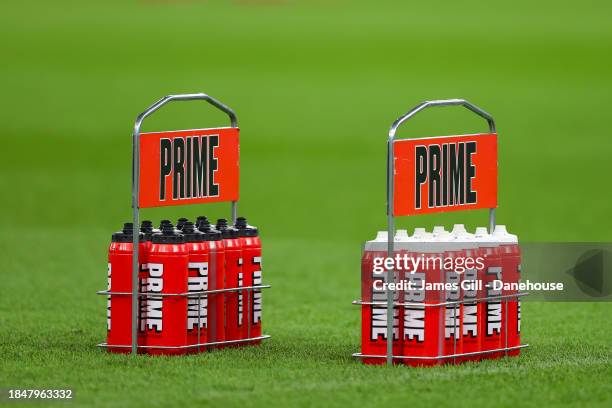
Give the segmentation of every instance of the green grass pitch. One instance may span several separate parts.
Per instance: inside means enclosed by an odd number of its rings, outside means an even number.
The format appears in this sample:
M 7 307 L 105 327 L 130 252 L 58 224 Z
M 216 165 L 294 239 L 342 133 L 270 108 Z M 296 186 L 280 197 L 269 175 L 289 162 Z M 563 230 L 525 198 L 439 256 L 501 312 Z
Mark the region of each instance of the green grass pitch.
M 406 406 L 582 407 L 612 405 L 611 331 L 612 306 L 605 303 L 523 303 L 523 339 L 532 346 L 519 358 L 426 369 L 364 366 L 349 356 L 359 349 L 359 309 L 349 303 L 359 295 L 360 244 L 385 227 L 385 138 L 392 120 L 424 99 L 464 97 L 495 115 L 500 136 L 500 187 L 498 220 L 525 241 L 607 241 L 612 240 L 610 138 L 612 42 L 611 3 L 602 0 L 573 3 L 556 1 L 468 2 L 310 1 L 144 1 L 12 2 L 0 14 L 3 62 L 0 66 L 2 143 L 0 166 L 0 266 L 0 388 L 75 388 L 74 406 Z M 130 219 L 130 134 L 134 117 L 165 94 L 205 91 L 236 109 L 241 127 L 241 213 L 261 228 L 264 247 L 264 281 L 274 287 L 264 292 L 264 331 L 274 336 L 263 345 L 177 358 L 132 357 L 106 354 L 93 346 L 105 338 L 105 300 L 94 292 L 106 287 L 106 255 L 110 234 Z M 424 112 L 399 131 L 400 136 L 410 137 L 484 131 L 487 124 L 464 109 L 438 109 Z M 170 130 L 226 124 L 226 118 L 202 103 L 175 103 L 145 124 L 145 130 Z M 464 222 L 471 228 L 487 223 L 484 211 L 400 219 L 400 228 Z M 228 215 L 228 205 L 143 210 L 144 219 Z

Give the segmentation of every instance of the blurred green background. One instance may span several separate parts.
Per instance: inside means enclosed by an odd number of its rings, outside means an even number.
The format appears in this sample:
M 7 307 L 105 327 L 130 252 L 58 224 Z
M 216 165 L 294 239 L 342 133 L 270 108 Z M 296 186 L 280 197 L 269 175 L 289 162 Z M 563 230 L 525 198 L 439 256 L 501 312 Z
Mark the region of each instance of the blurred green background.
M 428 370 L 364 367 L 349 357 L 359 348 L 359 311 L 349 303 L 358 296 L 360 244 L 385 227 L 385 141 L 390 123 L 422 100 L 464 97 L 493 114 L 498 124 L 500 177 L 498 221 L 527 241 L 604 241 L 612 239 L 610 174 L 612 170 L 609 120 L 612 103 L 612 4 L 606 1 L 536 2 L 432 1 L 428 2 L 323 0 L 305 2 L 274 0 L 196 1 L 5 1 L 0 18 L 2 61 L 0 68 L 2 136 L 0 249 L 3 262 L 0 305 L 0 386 L 74 386 L 77 401 L 85 405 L 160 405 L 195 402 L 212 405 L 339 405 L 358 402 L 369 405 L 381 403 L 482 405 L 492 402 L 502 405 L 606 405 L 610 403 L 610 310 L 609 304 L 525 304 L 525 338 L 533 347 L 518 359 Z M 135 116 L 165 94 L 205 92 L 231 106 L 238 114 L 241 130 L 241 198 L 239 213 L 261 228 L 264 245 L 264 279 L 275 287 L 264 295 L 264 328 L 275 337 L 259 349 L 242 349 L 169 360 L 105 355 L 92 346 L 105 337 L 105 300 L 93 294 L 106 286 L 105 258 L 110 234 L 130 219 L 131 132 Z M 399 131 L 402 138 L 485 131 L 486 123 L 463 108 L 445 108 L 423 112 Z M 167 130 L 224 125 L 227 119 L 203 102 L 171 103 L 145 124 L 144 130 Z M 486 223 L 486 210 L 400 219 L 400 228 L 464 222 L 472 228 Z M 143 210 L 144 219 L 229 215 L 228 204 Z

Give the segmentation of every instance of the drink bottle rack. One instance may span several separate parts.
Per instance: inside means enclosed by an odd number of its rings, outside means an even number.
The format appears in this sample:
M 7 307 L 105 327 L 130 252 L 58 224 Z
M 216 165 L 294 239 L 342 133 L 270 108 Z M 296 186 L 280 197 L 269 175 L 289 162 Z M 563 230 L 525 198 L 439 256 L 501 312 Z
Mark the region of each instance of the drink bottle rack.
M 454 353 L 449 355 L 425 356 L 393 355 L 393 324 L 387 324 L 394 321 L 393 310 L 397 307 L 415 306 L 426 307 L 441 307 L 454 305 L 453 325 L 457 327 L 457 319 L 456 306 L 464 303 L 477 304 L 493 300 L 503 300 L 507 311 L 508 299 L 522 297 L 529 293 L 518 293 L 506 295 L 471 298 L 467 300 L 427 303 L 394 302 L 394 291 L 390 290 L 387 285 L 386 294 L 387 302 L 370 302 L 362 300 L 356 300 L 351 303 L 355 305 L 377 305 L 382 306 L 386 305 L 387 309 L 386 317 L 387 327 L 386 335 L 387 339 L 387 354 L 374 354 L 352 353 L 353 358 L 386 359 L 387 365 L 392 365 L 394 360 L 415 360 L 432 361 L 451 360 L 455 363 L 457 358 L 497 353 L 504 353 L 528 347 L 528 343 L 515 346 L 508 346 L 508 313 L 503 313 L 503 324 L 505 336 L 504 347 L 496 349 L 492 349 L 466 353 L 456 353 L 456 339 L 454 335 Z M 392 257 L 394 253 L 395 216 L 408 214 L 395 214 L 394 209 L 395 165 L 394 146 L 396 140 L 396 133 L 400 125 L 424 109 L 432 107 L 462 106 L 488 121 L 490 134 L 496 134 L 496 129 L 493 117 L 485 111 L 463 99 L 425 101 L 397 119 L 392 125 L 388 134 L 387 149 L 387 242 L 387 256 Z M 495 206 L 489 207 L 489 231 L 491 234 L 495 227 Z M 394 281 L 394 269 L 389 269 L 386 274 L 385 281 L 389 283 Z M 442 329 L 441 334 L 440 342 L 444 341 Z
M 391 355 L 391 359 L 422 360 L 453 360 L 455 363 L 457 358 L 481 355 L 504 352 L 506 355 L 510 351 L 528 347 L 528 344 L 523 344 L 516 346 L 508 346 L 507 313 L 504 317 L 505 346 L 503 348 L 484 350 L 475 352 L 463 353 L 456 353 L 456 347 L 457 339 L 453 335 L 454 345 L 453 354 L 433 356 L 401 356 Z M 465 303 L 472 304 L 476 304 L 492 300 L 503 300 L 507 311 L 507 301 L 511 298 L 516 298 L 528 295 L 528 293 L 518 293 L 508 295 L 483 297 L 479 298 L 472 298 L 468 300 L 442 302 L 436 303 L 393 302 L 393 307 L 419 306 L 424 307 L 435 307 L 454 306 L 453 321 L 453 327 L 459 327 L 457 324 L 457 306 Z M 385 306 L 388 302 L 368 302 L 360 300 L 356 300 L 351 303 L 354 305 L 370 305 Z M 353 353 L 352 356 L 358 358 L 388 358 L 388 355 L 376 355 L 357 353 Z M 444 341 L 441 335 L 440 341 Z
M 154 298 L 165 297 L 185 297 L 189 299 L 198 299 L 198 310 L 200 310 L 202 296 L 212 294 L 218 294 L 232 292 L 259 290 L 272 287 L 269 285 L 256 285 L 254 286 L 231 288 L 192 292 L 176 293 L 162 293 L 138 292 L 139 298 L 156 297 Z M 137 345 L 137 349 L 190 349 L 197 348 L 199 352 L 202 347 L 246 343 L 258 341 L 270 338 L 270 335 L 265 335 L 254 337 L 250 337 L 250 327 L 248 327 L 249 333 L 247 338 L 243 339 L 219 341 L 208 342 L 202 343 L 199 341 L 201 333 L 201 318 L 199 315 L 198 320 L 198 342 L 194 344 L 183 345 L 179 346 L 155 346 Z M 97 291 L 97 295 L 114 296 L 132 296 L 132 292 Z M 111 347 L 114 348 L 132 348 L 132 345 L 120 345 L 103 343 L 99 343 L 96 347 L 105 348 Z M 251 296 L 247 296 L 247 299 L 251 299 Z
M 109 344 L 104 342 L 96 345 L 101 348 L 130 348 L 132 354 L 137 354 L 139 349 L 190 349 L 208 346 L 219 346 L 254 342 L 269 339 L 270 335 L 251 337 L 250 326 L 248 324 L 248 337 L 241 339 L 206 342 L 200 343 L 201 328 L 199 324 L 197 333 L 198 343 L 175 346 L 160 346 L 138 345 L 139 302 L 140 298 L 155 297 L 184 297 L 190 299 L 198 299 L 198 310 L 200 310 L 202 296 L 234 292 L 245 291 L 249 294 L 254 291 L 268 288 L 272 285 L 254 285 L 229 288 L 179 293 L 155 293 L 138 291 L 124 292 L 105 290 L 95 292 L 99 295 L 110 296 L 132 296 L 131 344 Z M 219 101 L 204 93 L 192 94 L 168 95 L 159 100 L 148 108 L 137 117 L 135 122 L 132 141 L 132 195 L 133 223 L 135 232 L 139 230 L 139 224 L 141 168 L 140 146 L 141 128 L 143 120 L 169 102 L 178 101 L 202 100 L 207 102 L 228 115 L 230 122 L 230 128 L 238 130 L 237 116 L 233 110 Z M 139 256 L 139 234 L 133 233 L 132 288 L 138 288 Z M 208 199 L 201 199 L 183 203 L 188 204 L 196 202 L 231 201 L 231 215 L 230 220 L 233 225 L 237 217 L 238 186 L 236 186 L 236 195 L 228 198 L 218 197 L 212 200 Z M 252 310 L 252 296 L 247 296 L 247 302 L 248 310 Z M 149 204 L 145 207 L 161 205 L 175 205 L 176 203 L 168 204 Z M 201 316 L 198 316 L 198 324 L 201 323 Z M 199 129 L 208 131 L 216 129 Z M 217 128 L 221 131 L 228 128 Z M 236 184 L 239 182 L 236 175 Z

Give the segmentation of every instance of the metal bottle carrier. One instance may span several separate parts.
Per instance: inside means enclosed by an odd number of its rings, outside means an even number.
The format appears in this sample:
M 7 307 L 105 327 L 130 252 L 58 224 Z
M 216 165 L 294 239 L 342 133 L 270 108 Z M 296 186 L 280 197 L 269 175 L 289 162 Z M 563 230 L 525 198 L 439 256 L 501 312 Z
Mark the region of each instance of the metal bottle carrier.
M 105 342 L 96 345 L 101 348 L 130 348 L 133 355 L 137 354 L 139 349 L 196 349 L 200 351 L 201 347 L 248 343 L 267 339 L 272 336 L 266 334 L 256 337 L 250 337 L 250 325 L 248 325 L 248 337 L 243 339 L 219 341 L 200 343 L 201 327 L 200 329 L 201 317 L 198 315 L 198 343 L 178 346 L 154 346 L 138 345 L 139 306 L 141 298 L 154 297 L 184 297 L 188 299 L 198 299 L 198 310 L 200 310 L 202 296 L 213 294 L 246 291 L 249 295 L 251 291 L 269 288 L 272 285 L 258 285 L 179 293 L 158 293 L 142 292 L 138 290 L 139 254 L 139 234 L 133 233 L 132 292 L 115 292 L 108 290 L 96 291 L 98 295 L 111 296 L 131 296 L 132 300 L 131 344 L 123 345 L 109 344 Z M 219 101 L 204 93 L 167 95 L 149 107 L 137 117 L 134 126 L 132 142 L 132 197 L 133 221 L 135 232 L 140 230 L 139 212 L 140 164 L 140 142 L 141 128 L 143 120 L 168 103 L 174 101 L 204 100 L 229 116 L 231 128 L 238 128 L 237 116 L 233 110 Z M 231 201 L 231 209 L 230 220 L 233 225 L 237 217 L 237 207 L 238 201 Z M 252 296 L 247 296 L 247 302 L 252 302 Z M 252 308 L 252 303 L 247 304 Z
M 386 306 L 387 335 L 387 351 L 385 355 L 377 355 L 358 353 L 351 354 L 354 358 L 386 359 L 387 365 L 392 365 L 394 359 L 398 360 L 449 361 L 457 362 L 457 358 L 504 352 L 506 356 L 509 351 L 528 347 L 528 344 L 521 344 L 517 346 L 508 347 L 508 313 L 504 313 L 503 324 L 505 336 L 503 348 L 465 353 L 456 353 L 456 345 L 457 339 L 454 335 L 454 352 L 450 355 L 425 356 L 393 355 L 393 323 L 393 312 L 395 307 L 415 306 L 428 307 L 437 307 L 454 306 L 453 326 L 457 328 L 457 306 L 466 303 L 480 303 L 492 300 L 503 300 L 507 311 L 508 299 L 524 296 L 529 293 L 520 293 L 505 295 L 472 298 L 465 300 L 431 303 L 393 302 L 393 291 L 386 288 L 386 302 L 369 302 L 362 299 L 353 301 L 352 305 L 373 305 Z M 405 122 L 421 111 L 431 107 L 462 106 L 483 118 L 487 121 L 490 133 L 497 133 L 493 117 L 482 109 L 463 99 L 424 101 L 408 112 L 397 119 L 392 125 L 389 131 L 387 145 L 387 218 L 388 226 L 387 231 L 388 235 L 387 256 L 392 257 L 394 253 L 395 217 L 393 210 L 394 200 L 394 145 L 397 129 Z M 492 233 L 495 227 L 495 208 L 489 208 L 489 232 Z M 385 282 L 390 283 L 394 281 L 394 270 L 390 269 L 385 276 Z M 443 342 L 443 335 L 441 330 L 439 340 Z

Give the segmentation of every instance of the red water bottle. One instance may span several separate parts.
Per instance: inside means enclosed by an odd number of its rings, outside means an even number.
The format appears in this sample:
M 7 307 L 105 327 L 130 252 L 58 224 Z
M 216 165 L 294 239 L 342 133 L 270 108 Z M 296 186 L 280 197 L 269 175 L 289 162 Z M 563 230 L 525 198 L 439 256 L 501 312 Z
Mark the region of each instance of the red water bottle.
M 257 286 L 262 284 L 262 248 L 258 228 L 248 225 L 246 218 L 242 217 L 238 217 L 236 221 L 235 226 L 239 233 L 241 244 L 243 261 L 242 270 L 245 286 Z M 262 336 L 262 289 L 252 289 L 240 292 L 245 308 L 246 324 L 242 334 L 243 338 L 253 338 Z M 260 339 L 246 344 L 261 344 Z
M 463 304 L 454 302 L 461 302 L 462 293 L 461 288 L 461 276 L 464 271 L 458 265 L 462 261 L 456 262 L 460 257 L 454 259 L 456 245 L 451 240 L 453 235 L 447 231 L 443 226 L 435 226 L 433 229 L 433 237 L 436 244 L 440 246 L 440 250 L 444 257 L 443 262 L 443 278 L 445 286 L 444 291 L 444 297 L 440 300 L 446 303 L 452 303 L 445 305 L 444 318 L 444 332 L 443 355 L 447 356 L 460 354 L 463 352 L 462 317 Z M 453 363 L 459 361 L 457 357 L 443 360 L 447 363 Z
M 130 353 L 132 340 L 131 335 L 132 299 L 131 295 L 132 289 L 133 234 L 133 223 L 125 223 L 122 231 L 117 232 L 113 234 L 109 248 L 108 265 L 108 289 L 112 292 L 123 292 L 129 294 L 121 295 L 109 295 L 107 303 L 107 337 L 108 351 L 118 353 Z M 139 234 L 139 265 L 142 265 L 145 254 L 145 245 L 143 241 L 143 234 Z M 115 345 L 125 347 L 111 347 Z M 138 344 L 142 344 L 139 338 Z
M 520 267 L 521 259 L 520 248 L 518 244 L 518 236 L 508 233 L 504 225 L 496 225 L 493 234 L 494 238 L 500 243 L 500 251 L 504 274 L 503 282 L 509 289 L 503 288 L 502 295 L 514 295 L 518 293 L 516 286 L 520 281 Z M 520 345 L 520 298 L 516 297 L 510 297 L 503 300 L 503 315 L 507 331 L 504 340 L 504 344 L 507 343 L 507 347 L 516 347 Z M 509 350 L 508 355 L 516 356 L 520 354 L 520 349 Z
M 375 304 L 362 304 L 362 318 L 361 349 L 363 355 L 377 355 L 382 357 L 372 358 L 363 358 L 364 364 L 385 364 L 386 360 L 384 356 L 387 354 L 387 308 L 386 304 L 387 298 L 386 290 L 382 286 L 385 281 L 386 270 L 384 266 L 384 261 L 387 256 L 388 244 L 387 240 L 388 232 L 379 230 L 375 239 L 366 242 L 361 261 L 362 301 Z M 402 355 L 402 345 L 399 335 L 399 308 L 395 307 L 393 311 L 393 338 L 392 353 L 397 356 Z M 397 359 L 396 364 L 401 362 Z M 394 297 L 394 301 L 399 300 Z
M 502 261 L 499 250 L 499 242 L 483 227 L 478 227 L 475 232 L 475 240 L 478 241 L 481 256 L 484 258 L 484 268 L 482 269 L 481 278 L 487 300 L 479 304 L 484 318 L 480 323 L 481 327 L 482 339 L 481 343 L 482 351 L 487 351 L 500 349 L 504 347 L 504 339 L 502 301 L 500 297 L 502 293 L 499 283 L 504 278 Z M 500 351 L 483 354 L 483 358 L 498 358 L 505 354 Z
M 464 357 L 460 357 L 459 361 L 479 361 L 482 357 L 478 354 L 471 354 L 481 352 L 481 339 L 482 335 L 480 326 L 480 322 L 484 318 L 477 299 L 485 296 L 478 279 L 480 278 L 478 265 L 470 265 L 470 268 L 466 268 L 461 275 L 461 293 L 460 297 L 464 302 L 461 306 L 461 343 L 462 353 L 469 354 Z M 450 241 L 451 243 L 451 250 L 448 255 L 456 265 L 458 259 L 472 259 L 475 264 L 476 259 L 480 256 L 479 247 L 475 240 L 474 235 L 466 231 L 464 224 L 455 224 L 451 233 Z
M 442 246 L 434 241 L 433 235 L 422 228 L 416 228 L 412 237 L 414 241 L 412 245 L 411 255 L 416 262 L 414 269 L 405 274 L 405 279 L 410 283 L 411 287 L 404 290 L 404 302 L 409 303 L 404 310 L 404 325 L 403 352 L 405 356 L 422 357 L 438 357 L 443 354 L 444 314 L 444 306 L 433 306 L 442 302 L 444 291 L 433 289 L 443 282 L 441 261 L 443 253 Z M 431 366 L 441 364 L 441 359 L 424 358 L 422 359 L 404 359 L 404 364 L 416 366 Z
M 142 293 L 147 273 L 148 255 L 149 254 L 152 242 L 152 236 L 156 233 L 160 233 L 162 230 L 153 228 L 153 223 L 149 220 L 145 220 L 141 222 L 141 233 L 145 235 L 143 239 L 144 249 L 142 256 L 142 265 L 139 269 L 138 278 L 140 292 Z M 141 296 L 138 300 L 138 307 L 141 311 L 146 305 L 146 298 Z M 139 330 L 138 333 L 139 338 L 142 338 L 142 344 L 145 343 L 143 331 Z M 142 316 L 139 316 L 139 327 L 141 323 Z M 139 352 L 144 353 L 147 351 L 143 349 Z
M 395 283 L 400 284 L 402 280 L 406 280 L 405 276 L 410 272 L 408 260 L 413 255 L 412 252 L 415 240 L 409 236 L 407 230 L 403 229 L 397 229 L 394 239 L 394 257 L 396 260 L 398 255 L 403 260 L 400 265 L 396 265 L 394 276 Z M 401 348 L 401 355 L 404 355 L 403 341 L 409 334 L 410 329 L 406 327 L 406 306 L 398 306 L 397 310 L 399 335 Z M 394 289 L 394 298 L 400 303 L 404 302 L 405 292 L 406 288 L 401 287 Z M 408 364 L 406 359 L 398 359 L 398 362 Z
M 161 232 L 153 235 L 152 242 L 148 257 L 148 262 L 144 272 L 145 277 L 142 283 L 142 291 L 146 293 L 141 311 L 141 329 L 144 334 L 148 354 L 184 354 L 187 346 L 187 332 L 184 325 L 187 320 L 187 298 L 183 296 L 155 296 L 155 294 L 177 294 L 186 293 L 188 289 L 188 254 L 184 236 L 176 231 L 171 223 L 164 223 Z
M 182 225 L 182 232 L 185 238 L 185 244 L 189 253 L 188 268 L 188 292 L 192 293 L 208 291 L 209 285 L 209 257 L 210 253 L 208 244 L 205 240 L 205 234 L 196 229 L 192 222 L 186 221 Z M 187 351 L 192 353 L 205 350 L 206 347 L 200 345 L 208 341 L 208 295 L 199 293 L 199 297 L 189 297 L 187 303 L 187 344 L 191 346 Z
M 226 219 L 218 219 L 216 227 L 222 234 L 225 253 L 225 282 L 226 288 L 236 288 L 244 286 L 244 277 L 242 271 L 243 264 L 241 242 L 238 236 L 238 230 L 228 224 Z M 238 340 L 242 339 L 242 331 L 246 324 L 244 305 L 244 299 L 241 298 L 240 291 L 225 292 L 225 330 L 226 341 Z
M 225 288 L 225 255 L 222 234 L 213 228 L 206 217 L 200 216 L 198 219 L 198 230 L 204 234 L 205 242 L 208 247 L 209 255 L 209 290 L 220 290 Z M 225 295 L 222 293 L 211 293 L 208 297 L 208 342 L 221 342 L 225 341 Z M 211 346 L 208 348 L 221 348 L 224 346 Z

